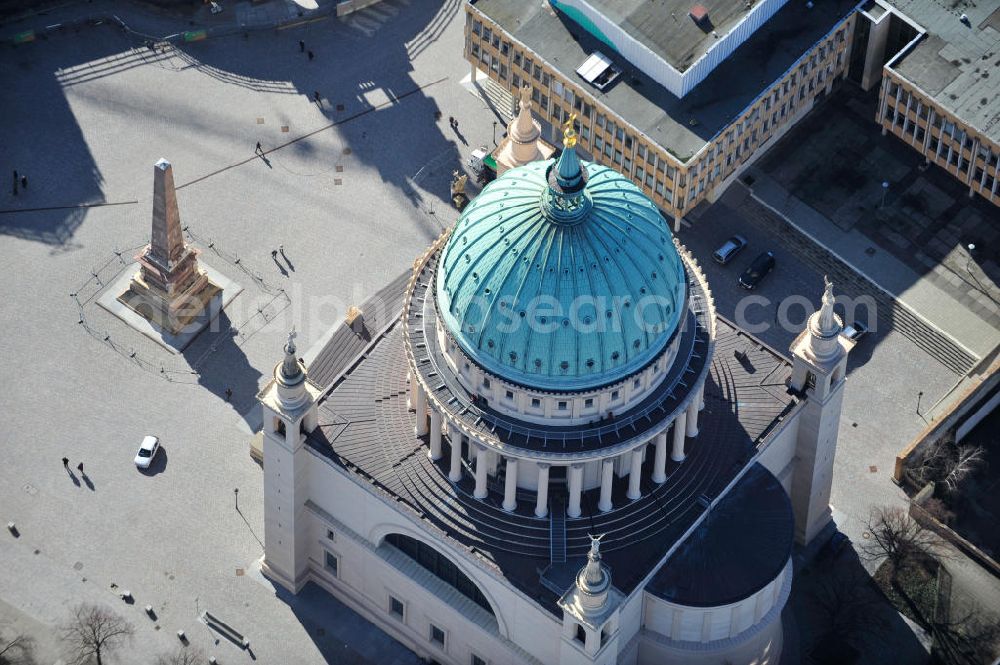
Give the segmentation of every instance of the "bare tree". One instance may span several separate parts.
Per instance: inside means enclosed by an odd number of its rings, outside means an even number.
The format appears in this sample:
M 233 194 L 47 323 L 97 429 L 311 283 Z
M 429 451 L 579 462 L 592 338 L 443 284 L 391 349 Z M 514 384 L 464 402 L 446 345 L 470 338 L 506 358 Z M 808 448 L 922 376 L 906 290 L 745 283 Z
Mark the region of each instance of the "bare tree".
M 863 556 L 870 560 L 885 558 L 889 561 L 891 576 L 894 582 L 899 570 L 921 552 L 930 555 L 937 551 L 937 541 L 932 533 L 924 530 L 910 516 L 904 508 L 897 506 L 881 506 L 872 509 L 867 524 L 870 538 L 862 542 L 860 549 Z
M 946 622 L 935 622 L 932 627 L 935 637 L 935 653 L 940 661 L 948 665 L 975 665 L 993 661 L 1000 646 L 1000 628 L 994 618 L 983 614 L 977 609 Z
M 198 648 L 185 647 L 181 647 L 171 653 L 159 656 L 155 665 L 199 665 L 207 661 L 203 653 Z
M 945 466 L 945 473 L 942 480 L 948 493 L 956 492 L 963 481 L 971 475 L 985 463 L 985 449 L 981 446 L 974 446 L 969 445 L 959 447 L 954 458 L 948 460 Z
M 84 603 L 74 607 L 74 617 L 61 627 L 61 637 L 67 644 L 72 653 L 70 662 L 76 665 L 82 665 L 94 659 L 98 665 L 103 665 L 103 658 L 109 653 L 123 646 L 126 641 L 130 640 L 134 633 L 134 626 L 107 606 Z
M 14 665 L 22 663 L 34 662 L 31 653 L 33 646 L 33 639 L 23 634 L 18 634 L 12 638 L 0 636 L 0 665 Z

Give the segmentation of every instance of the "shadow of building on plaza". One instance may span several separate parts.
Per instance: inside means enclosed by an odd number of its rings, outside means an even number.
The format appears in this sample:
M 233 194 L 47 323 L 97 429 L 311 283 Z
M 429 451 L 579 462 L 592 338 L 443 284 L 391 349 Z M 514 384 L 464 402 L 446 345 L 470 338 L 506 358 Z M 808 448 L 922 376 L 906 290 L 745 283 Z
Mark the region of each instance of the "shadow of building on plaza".
M 395 663 L 401 665 L 408 663 L 415 665 L 425 662 L 390 636 L 313 582 L 308 582 L 296 596 L 276 584 L 276 597 L 287 604 L 310 637 L 321 655 L 330 663 Z
M 222 82 L 268 93 L 294 94 L 312 100 L 318 92 L 321 102 L 311 102 L 330 122 L 330 128 L 305 126 L 281 135 L 276 145 L 266 146 L 267 156 L 278 169 L 285 150 L 306 158 L 326 149 L 309 140 L 312 135 L 324 131 L 335 132 L 339 151 L 324 158 L 332 164 L 339 159 L 377 171 L 384 186 L 400 190 L 416 207 L 426 202 L 414 186 L 414 175 L 434 169 L 436 176 L 428 189 L 435 200 L 450 206 L 450 174 L 466 160 L 456 144 L 458 138 L 447 128 L 448 109 L 441 109 L 425 90 L 440 85 L 457 86 L 459 82 L 443 78 L 416 81 L 411 62 L 455 20 L 461 20 L 460 0 L 448 0 L 442 4 L 418 2 L 405 5 L 395 0 L 387 0 L 378 6 L 379 14 L 352 15 L 342 20 L 334 17 L 279 32 L 255 32 L 177 46 L 177 55 L 191 67 Z M 315 56 L 312 61 L 298 49 L 300 38 Z M 304 187 L 303 196 L 322 196 L 313 189 Z M 370 58 L 358 58 L 359 51 L 372 54 Z M 262 57 L 264 47 L 269 56 Z
M 253 429 L 256 425 L 254 417 L 259 410 L 251 408 L 255 406 L 261 372 L 252 366 L 244 351 L 238 343 L 238 333 L 227 313 L 224 309 L 210 326 L 203 330 L 183 352 L 183 357 L 197 373 L 197 383 L 219 398 L 228 402 L 234 410 L 247 420 L 247 424 Z M 249 297 L 246 292 L 237 297 Z M 227 390 L 233 391 L 227 395 Z
M 791 594 L 782 615 L 784 640 L 781 663 L 808 665 L 896 663 L 924 663 L 929 655 L 911 628 L 870 577 L 854 549 L 849 545 L 838 554 L 822 551 L 804 565 L 797 561 Z
M 104 180 L 65 92 L 65 87 L 73 84 L 74 72 L 129 50 L 129 42 L 121 32 L 101 29 L 100 38 L 94 38 L 96 27 L 81 25 L 42 35 L 33 43 L 0 46 L 0 54 L 6 66 L 19 71 L 4 77 L 3 125 L 8 138 L 3 141 L 4 166 L 0 186 L 0 234 L 36 241 L 62 249 L 73 249 L 72 237 L 87 214 L 87 206 L 107 203 L 103 189 Z M 13 194 L 12 169 L 29 178 L 29 189 Z
M 342 21 L 333 17 L 293 29 L 242 33 L 164 49 L 145 48 L 142 39 L 104 21 L 85 21 L 40 35 L 35 42 L 16 46 L 0 46 L 0 54 L 23 74 L 6 78 L 5 97 L 22 101 L 4 105 L 4 124 L 22 139 L 4 144 L 8 171 L 0 179 L 0 233 L 67 248 L 91 206 L 118 202 L 106 199 L 103 177 L 87 142 L 95 140 L 81 129 L 66 89 L 149 64 L 175 69 L 193 68 L 220 81 L 265 93 L 288 93 L 311 98 L 318 91 L 324 101 L 319 107 L 353 161 L 378 171 L 384 184 L 400 190 L 418 207 L 424 200 L 411 181 L 430 160 L 439 172 L 449 174 L 464 161 L 451 135 L 446 135 L 436 117 L 449 115 L 423 89 L 445 81 L 414 81 L 411 59 L 428 47 L 459 14 L 460 0 L 405 5 L 395 0 L 386 0 L 379 8 L 380 22 L 365 17 Z M 29 177 L 29 193 L 12 194 L 11 169 Z M 433 197 L 450 206 L 447 178 L 433 180 Z M 306 140 L 293 141 L 294 149 L 306 153 L 318 150 Z M 300 38 L 316 56 L 311 62 L 298 48 Z M 358 51 L 375 52 L 375 57 L 359 58 Z M 100 125 L 86 128 L 100 137 Z M 290 144 L 296 134 L 285 134 Z

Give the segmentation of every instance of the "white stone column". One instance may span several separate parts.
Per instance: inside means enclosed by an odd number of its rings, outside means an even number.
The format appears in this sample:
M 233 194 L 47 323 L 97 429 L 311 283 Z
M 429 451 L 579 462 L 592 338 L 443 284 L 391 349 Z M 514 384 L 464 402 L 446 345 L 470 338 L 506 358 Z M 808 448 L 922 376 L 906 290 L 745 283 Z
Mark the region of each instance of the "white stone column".
M 667 435 L 666 430 L 657 435 L 655 439 L 655 454 L 652 475 L 652 479 L 655 483 L 660 484 L 664 483 L 666 479 L 665 473 L 666 455 Z
M 430 410 L 430 425 L 429 448 L 428 456 L 432 460 L 439 460 L 442 456 L 442 417 L 440 412 L 436 409 L 432 407 Z
M 631 454 L 631 464 L 627 497 L 631 500 L 638 500 L 641 496 L 641 468 L 645 446 L 643 445 L 633 450 Z
M 568 472 L 569 498 L 569 505 L 567 511 L 567 515 L 572 518 L 578 518 L 581 514 L 581 502 L 582 486 L 583 466 L 579 464 L 574 464 L 569 467 Z
M 685 458 L 684 448 L 686 425 L 686 413 L 682 412 L 675 419 L 673 427 L 673 446 L 671 459 L 676 462 L 682 462 Z
M 475 483 L 474 497 L 478 499 L 483 499 L 488 496 L 487 481 L 487 449 L 481 446 L 477 448 L 476 456 Z
M 614 471 L 614 462 L 611 458 L 602 460 L 602 467 L 600 493 L 598 507 L 600 511 L 605 512 L 611 511 L 613 507 L 612 498 L 612 491 Z
M 700 400 L 696 394 L 694 399 L 692 400 L 687 410 L 686 427 L 686 433 L 687 437 L 692 438 L 697 437 L 699 431 L 698 420 Z
M 538 463 L 537 494 L 535 512 L 536 517 L 543 518 L 547 516 L 548 512 L 548 489 L 550 464 Z
M 462 477 L 461 456 L 462 446 L 461 437 L 458 432 L 450 432 L 451 449 L 449 479 L 453 482 L 459 482 Z
M 408 384 L 407 405 L 407 409 L 412 410 L 415 408 L 417 383 L 412 372 L 408 372 L 407 377 Z
M 427 411 L 427 398 L 423 388 L 417 385 L 416 390 L 415 411 L 416 423 L 415 428 L 416 436 L 422 436 L 428 434 Z
M 516 498 L 517 478 L 518 460 L 515 458 L 507 458 L 505 470 L 505 485 L 504 500 L 502 505 L 503 509 L 509 512 L 513 512 L 516 508 L 517 503 Z

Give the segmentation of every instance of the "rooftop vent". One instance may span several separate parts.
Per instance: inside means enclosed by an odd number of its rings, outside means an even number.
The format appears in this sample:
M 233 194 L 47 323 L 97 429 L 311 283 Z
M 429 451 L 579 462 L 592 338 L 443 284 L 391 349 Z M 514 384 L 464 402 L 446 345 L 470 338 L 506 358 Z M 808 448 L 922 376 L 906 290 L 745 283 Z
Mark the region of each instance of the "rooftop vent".
M 621 70 L 613 65 L 610 59 L 601 53 L 595 50 L 576 71 L 583 79 L 598 89 L 602 91 L 608 88 L 621 74 Z
M 709 17 L 708 11 L 702 4 L 695 4 L 690 8 L 688 15 L 695 23 L 699 28 L 706 32 L 711 31 L 714 27 Z

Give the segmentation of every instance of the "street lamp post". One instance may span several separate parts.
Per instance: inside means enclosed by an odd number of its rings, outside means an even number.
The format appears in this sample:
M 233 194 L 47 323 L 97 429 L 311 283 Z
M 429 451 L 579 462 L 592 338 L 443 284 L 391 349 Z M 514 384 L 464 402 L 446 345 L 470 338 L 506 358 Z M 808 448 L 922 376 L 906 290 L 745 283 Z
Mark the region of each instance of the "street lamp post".
M 921 400 L 924 393 L 920 391 L 919 390 L 918 395 L 916 410 L 916 415 L 921 415 L 920 410 Z
M 973 253 L 977 246 L 973 243 L 969 243 L 967 246 L 969 256 L 967 261 L 966 268 L 967 272 L 973 277 L 971 266 L 973 261 Z
M 238 513 L 239 512 L 238 497 L 239 488 L 234 488 L 234 491 L 235 507 Z
M 889 181 L 882 181 L 882 193 L 881 208 L 885 208 L 887 194 L 889 187 Z
M 496 133 L 498 123 L 495 119 L 493 122 L 493 142 L 495 147 L 497 146 Z

